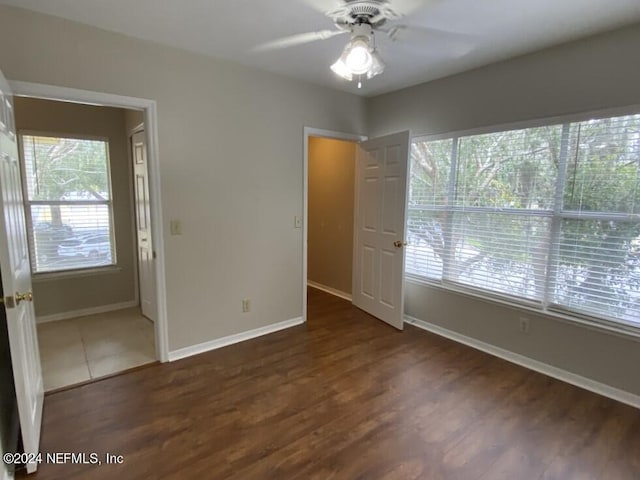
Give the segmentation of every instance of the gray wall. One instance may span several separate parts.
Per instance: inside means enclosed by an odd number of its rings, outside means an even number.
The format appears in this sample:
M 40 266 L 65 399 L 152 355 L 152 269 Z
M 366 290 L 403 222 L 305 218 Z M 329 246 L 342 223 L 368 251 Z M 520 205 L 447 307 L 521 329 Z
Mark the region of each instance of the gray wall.
M 173 350 L 302 316 L 302 229 L 294 229 L 294 216 L 302 214 L 303 126 L 357 133 L 364 132 L 364 99 L 223 61 L 166 47 L 52 17 L 14 8 L 0 7 L 0 45 L 0 67 L 8 79 L 48 84 L 157 100 L 166 270 L 169 350 Z M 181 220 L 183 235 L 169 236 L 169 219 Z M 252 312 L 242 314 L 242 298 L 251 298 Z
M 637 60 L 640 43 L 640 24 L 617 31 L 566 44 L 514 59 L 369 99 L 367 103 L 368 135 L 374 136 L 411 128 L 413 135 L 442 133 L 560 115 L 593 111 L 599 109 L 640 104 L 640 64 Z
M 72 277 L 54 278 L 35 278 L 33 285 L 36 316 L 44 316 L 133 301 L 135 296 L 135 281 L 132 212 L 131 165 L 129 161 L 128 142 L 125 127 L 125 110 L 17 97 L 15 103 L 16 129 L 48 133 L 97 136 L 108 138 L 113 202 L 114 227 L 116 246 L 117 270 Z
M 640 25 L 575 42 L 458 75 L 368 99 L 369 133 L 373 136 L 411 128 L 414 134 L 441 133 L 613 107 L 640 104 L 640 64 L 638 57 L 640 42 Z M 640 395 L 640 378 L 637 367 L 640 363 L 640 345 L 638 341 L 587 328 L 578 324 L 566 323 L 547 316 L 526 314 L 531 320 L 531 334 L 524 335 L 518 332 L 518 318 L 523 313 L 516 309 L 427 286 L 408 283 L 406 295 L 406 313 L 417 318 L 612 386 Z

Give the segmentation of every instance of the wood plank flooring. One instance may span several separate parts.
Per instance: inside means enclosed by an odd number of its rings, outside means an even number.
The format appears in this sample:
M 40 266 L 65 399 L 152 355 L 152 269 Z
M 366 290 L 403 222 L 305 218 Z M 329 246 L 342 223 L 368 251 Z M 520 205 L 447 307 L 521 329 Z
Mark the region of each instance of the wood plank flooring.
M 589 479 L 620 480 L 640 478 L 640 411 L 525 369 L 409 326 L 400 333 L 335 297 L 310 288 L 308 324 L 170 364 L 159 364 L 46 397 L 41 447 L 43 452 L 91 452 L 124 455 L 124 465 L 41 465 L 34 479 L 326 479 L 457 479 L 472 480 Z

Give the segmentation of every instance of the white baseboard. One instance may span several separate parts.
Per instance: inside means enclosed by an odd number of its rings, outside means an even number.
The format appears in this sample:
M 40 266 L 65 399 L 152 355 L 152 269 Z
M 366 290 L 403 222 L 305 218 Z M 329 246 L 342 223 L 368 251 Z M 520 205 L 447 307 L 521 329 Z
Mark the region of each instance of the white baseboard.
M 348 293 L 327 286 L 308 280 L 307 285 L 311 287 L 325 292 L 341 298 L 351 302 L 352 300 L 352 295 Z
M 299 317 L 240 333 L 231 335 L 169 352 L 169 361 L 173 361 L 199 354 L 248 340 L 302 324 L 303 318 Z
M 452 340 L 529 369 L 601 395 L 640 409 L 640 396 L 631 393 L 570 372 L 513 352 L 456 332 L 407 315 L 405 315 L 405 321 L 410 324 L 422 329 Z
M 79 317 L 96 314 L 109 312 L 123 309 L 132 308 L 138 306 L 138 302 L 134 300 L 126 302 L 100 306 L 55 314 L 43 316 L 36 316 L 36 324 L 45 323 Z

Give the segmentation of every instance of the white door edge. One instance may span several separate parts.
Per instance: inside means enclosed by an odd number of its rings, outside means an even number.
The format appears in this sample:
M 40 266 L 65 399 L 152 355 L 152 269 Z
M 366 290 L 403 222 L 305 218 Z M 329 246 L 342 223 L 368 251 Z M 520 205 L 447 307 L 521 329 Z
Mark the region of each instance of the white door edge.
M 146 136 L 143 129 L 132 134 L 129 138 L 129 149 L 132 162 L 130 167 L 132 174 L 134 200 L 133 204 L 134 208 L 133 219 L 135 235 L 135 244 L 137 271 L 138 276 L 136 284 L 139 293 L 140 307 L 143 315 L 154 323 L 157 318 L 157 300 L 155 296 L 156 291 L 154 287 L 155 277 L 154 241 L 150 227 L 151 222 L 150 209 L 151 203 L 149 193 L 149 168 L 147 154 Z M 141 153 L 142 161 L 138 163 L 138 153 Z M 141 152 L 136 146 L 142 145 Z M 139 184 L 139 179 L 142 179 L 142 185 Z
M 353 304 L 359 308 L 399 330 L 403 330 L 404 306 L 404 268 L 407 204 L 407 191 L 409 175 L 409 163 L 411 144 L 411 132 L 407 130 L 378 137 L 360 143 L 357 149 L 356 168 L 354 231 L 354 242 L 352 292 Z
M 360 134 L 356 134 L 308 127 L 304 127 L 303 134 L 303 197 L 302 220 L 302 277 L 301 281 L 302 289 L 302 314 L 303 322 L 307 322 L 307 292 L 308 258 L 308 182 L 309 148 L 309 137 L 316 137 L 357 142 L 367 140 L 367 136 Z
M 156 239 L 155 248 L 157 254 L 156 265 L 156 296 L 158 316 L 158 321 L 154 323 L 155 333 L 156 354 L 161 362 L 167 362 L 169 358 L 166 294 L 165 259 L 161 191 L 157 113 L 157 105 L 155 100 L 50 85 L 27 82 L 8 80 L 15 96 L 20 96 L 112 107 L 142 110 L 144 114 L 144 123 L 146 127 L 147 141 L 147 154 L 149 166 L 149 183 L 150 195 L 153 200 L 151 206 L 152 236 Z

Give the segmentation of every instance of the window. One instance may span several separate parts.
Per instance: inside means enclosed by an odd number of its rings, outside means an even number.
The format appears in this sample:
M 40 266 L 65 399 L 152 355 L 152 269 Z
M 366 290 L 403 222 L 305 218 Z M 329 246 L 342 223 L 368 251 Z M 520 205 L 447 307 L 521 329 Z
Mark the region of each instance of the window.
M 507 296 L 509 300 L 548 310 L 583 315 L 640 327 L 640 115 L 629 115 L 477 135 L 461 136 L 438 140 L 416 139 L 412 147 L 407 229 L 409 244 L 406 254 L 406 270 L 408 277 L 430 280 L 487 295 Z
M 34 273 L 42 273 L 91 268 L 115 264 L 115 247 L 113 231 L 108 142 L 101 140 L 22 134 L 20 138 L 23 157 L 23 178 L 32 268 Z

